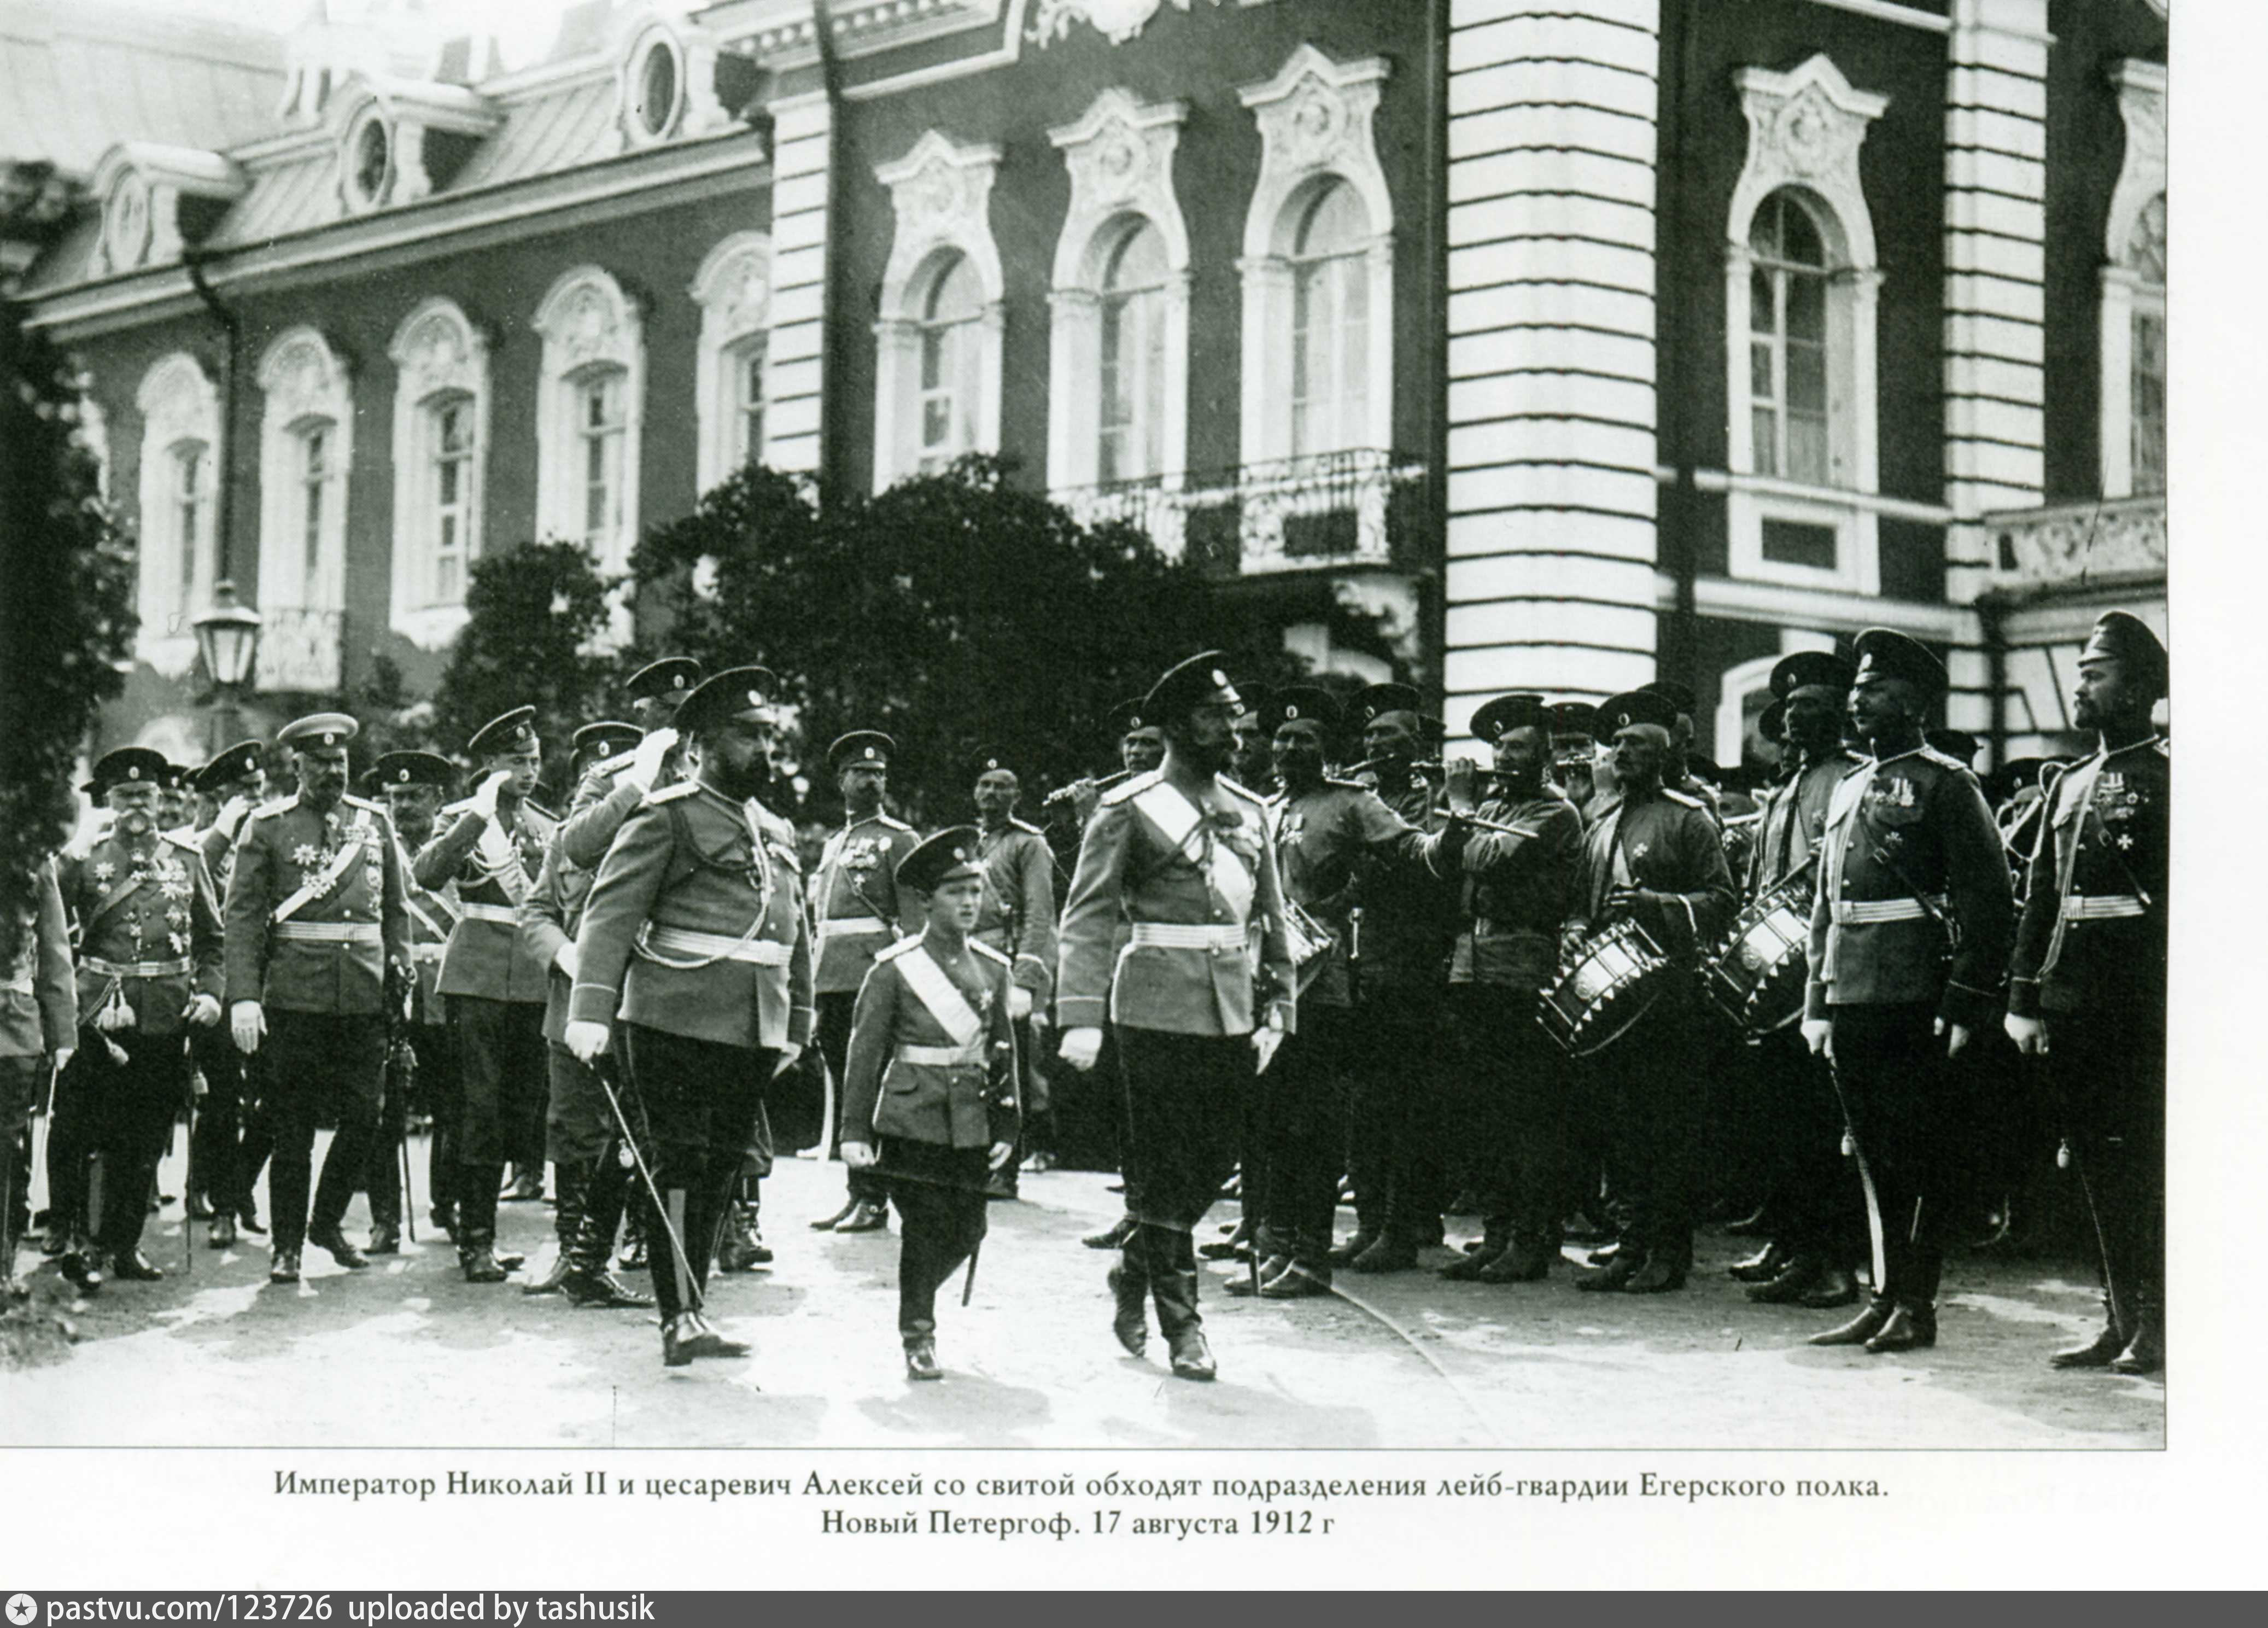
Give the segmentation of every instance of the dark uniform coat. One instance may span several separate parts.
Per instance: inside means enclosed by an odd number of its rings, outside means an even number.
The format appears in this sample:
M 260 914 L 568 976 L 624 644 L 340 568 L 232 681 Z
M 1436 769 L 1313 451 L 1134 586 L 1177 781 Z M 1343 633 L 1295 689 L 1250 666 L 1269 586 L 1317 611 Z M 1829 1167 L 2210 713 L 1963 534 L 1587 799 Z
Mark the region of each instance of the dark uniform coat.
M 2165 742 L 2154 737 L 2113 753 L 2097 752 L 2067 769 L 2048 789 L 2048 820 L 2028 866 L 2023 908 L 2010 964 L 2009 1011 L 2021 1016 L 2164 1002 L 2167 981 L 2168 932 L 2165 909 L 2169 868 L 2169 760 Z
M 385 967 L 409 960 L 409 928 L 400 849 L 385 810 L 350 794 L 323 814 L 296 795 L 261 805 L 247 820 L 237 841 L 226 901 L 225 984 L 227 1005 L 253 1000 L 278 1010 L 344 1015 L 374 1015 L 383 1010 Z M 273 914 L 312 882 L 319 891 L 279 924 Z M 321 886 L 336 856 L 353 855 L 334 883 Z
M 1520 828 L 1523 836 L 1474 828 L 1457 858 L 1463 882 L 1462 919 L 1452 957 L 1450 982 L 1534 991 L 1550 983 L 1557 962 L 1559 930 L 1575 905 L 1575 885 L 1585 844 L 1581 816 L 1567 796 L 1548 783 L 1532 799 L 1488 799 L 1476 811 L 1481 819 Z
M 1362 910 L 1359 947 L 1359 976 L 1366 991 L 1385 988 L 1432 990 L 1439 986 L 1456 926 L 1454 890 L 1428 875 L 1404 873 L 1378 877 L 1373 884 L 1359 888 L 1355 902 Z M 1437 832 L 1441 822 L 1436 788 L 1415 770 L 1380 780 L 1376 793 L 1382 803 L 1405 823 L 1422 832 Z
M 1381 864 L 1398 860 L 1413 865 L 1425 855 L 1426 836 L 1388 807 L 1374 791 L 1351 781 L 1327 778 L 1318 785 L 1296 796 L 1280 791 L 1266 801 L 1285 894 L 1333 935 L 1322 968 L 1314 971 L 1300 998 L 1303 1005 L 1345 1006 L 1353 999 L 1348 965 L 1351 918 L 1363 877 Z
M 1754 899 L 1780 885 L 1815 857 L 1824 835 L 1829 807 L 1836 787 L 1866 762 L 1855 754 L 1839 750 L 1822 755 L 1764 793 L 1757 836 L 1746 877 L 1746 896 Z
M 1724 932 L 1734 910 L 1734 888 L 1716 821 L 1700 800 L 1665 787 L 1658 796 L 1618 799 L 1596 818 L 1586 838 L 1577 917 L 1595 932 L 1619 918 L 1606 907 L 1607 895 L 1616 886 L 1627 885 L 1643 890 L 1628 912 L 1672 961 L 1690 962 Z
M 862 1131 L 956 1148 L 980 1148 L 1017 1140 L 1020 1126 L 1012 1065 L 1012 1028 L 1008 1013 L 1011 965 L 1000 953 L 971 939 L 963 966 L 952 969 L 931 955 L 917 936 L 887 947 L 877 958 L 858 994 L 845 1073 L 845 1140 L 865 1139 Z M 961 998 L 961 1010 L 939 991 L 939 980 Z

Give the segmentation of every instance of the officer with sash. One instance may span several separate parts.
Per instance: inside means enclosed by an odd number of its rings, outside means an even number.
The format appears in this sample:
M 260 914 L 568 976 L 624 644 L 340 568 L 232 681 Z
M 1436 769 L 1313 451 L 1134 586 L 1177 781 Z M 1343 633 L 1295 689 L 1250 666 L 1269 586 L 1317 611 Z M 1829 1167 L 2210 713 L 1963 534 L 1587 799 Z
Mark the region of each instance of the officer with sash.
M 0 928 L 0 1299 L 22 1299 L 26 1290 L 14 1275 L 17 1246 L 28 1218 L 30 1118 L 40 1109 L 52 1070 L 70 1066 L 77 1043 L 77 1009 L 68 924 L 55 860 L 48 858 L 26 873 L 0 879 L 0 910 L 7 914 Z
M 2168 655 L 2154 632 L 2135 615 L 2114 609 L 2101 615 L 2080 656 L 2073 721 L 2097 733 L 2098 748 L 2048 784 L 2045 818 L 2027 871 L 2023 907 L 2012 961 L 2007 1030 L 2022 1052 L 2044 1057 L 2094 1222 L 2105 1289 L 2106 1327 L 2092 1342 L 2053 1357 L 2053 1366 L 2149 1374 L 2164 1366 L 2165 1141 L 2170 769 L 2168 743 L 2150 725 L 2154 705 L 2168 690 Z
M 935 1292 L 978 1249 L 986 1230 L 986 1175 L 1012 1160 L 1020 1128 L 1010 997 L 1015 986 L 1008 955 L 973 937 L 984 887 L 978 830 L 961 826 L 936 834 L 911 851 L 896 869 L 896 887 L 925 900 L 924 932 L 898 941 L 878 955 L 858 998 L 844 1090 L 844 1161 L 884 1181 L 900 1215 L 899 1328 L 909 1379 L 927 1381 L 941 1378 L 935 1351 Z
M 1951 1060 L 1963 1052 L 1999 1003 L 2014 926 L 2008 874 L 1998 832 L 1974 775 L 1923 741 L 1924 722 L 1948 687 L 1944 666 L 1924 646 L 1896 632 L 1875 628 L 1860 634 L 1848 717 L 1872 759 L 1835 788 L 1821 844 L 1809 935 L 1804 1040 L 1831 1064 L 1866 1190 L 1874 1252 L 1874 1297 L 1854 1320 L 1811 1339 L 1812 1344 L 1859 1344 L 1871 1353 L 1904 1352 L 1936 1344 L 1936 1310 L 1961 1116 Z
M 540 871 L 556 823 L 551 814 L 530 800 L 542 766 L 532 707 L 522 705 L 489 722 L 468 743 L 482 777 L 472 797 L 443 809 L 437 833 L 417 854 L 413 873 L 419 887 L 433 892 L 456 883 L 459 915 L 444 954 L 436 987 L 447 1002 L 459 1060 L 462 1109 L 459 1130 L 456 1245 L 463 1274 L 469 1282 L 498 1283 L 508 1274 L 495 1256 L 496 1204 L 505 1160 L 515 1158 L 540 1191 L 540 1164 L 527 1159 L 525 1145 L 529 1126 L 541 1124 L 548 1094 L 542 1023 L 550 969 L 521 943 L 518 915 Z
M 887 813 L 885 800 L 895 742 L 880 731 L 860 730 L 843 734 L 831 744 L 826 755 L 845 804 L 843 823 L 823 845 L 811 893 L 817 944 L 815 975 L 816 1042 L 835 1088 L 834 1121 L 821 1135 L 839 1144 L 846 1124 L 842 1092 L 857 995 L 877 954 L 900 936 L 900 903 L 895 878 L 896 867 L 918 843 L 912 828 Z M 854 1168 L 848 1172 L 846 1196 L 839 1210 L 809 1223 L 814 1230 L 860 1233 L 883 1229 L 887 1224 L 885 1191 L 877 1178 Z
M 258 1225 L 249 1188 L 256 1170 L 246 1157 L 245 1143 L 250 1139 L 264 1162 L 265 1135 L 255 1130 L 256 1094 L 245 1057 L 236 1050 L 224 1024 L 191 1028 L 192 1057 L 208 1088 L 197 1105 L 192 1154 L 198 1191 L 191 1196 L 191 1214 L 207 1217 L 207 1246 L 218 1250 L 235 1244 L 239 1220 L 250 1227 Z M 260 800 L 262 743 L 249 739 L 223 750 L 194 773 L 191 782 L 201 799 L 213 809 L 211 820 L 195 838 L 217 899 L 225 896 L 234 843 L 251 811 Z
M 1042 831 L 1015 815 L 1021 785 L 1010 757 L 996 747 L 981 750 L 973 767 L 983 888 L 975 935 L 978 941 L 1009 956 L 1014 983 L 1009 997 L 1021 1076 L 1016 1084 L 1024 1127 L 1029 1136 L 1050 1136 L 1047 1086 L 1031 1066 L 1037 1052 L 1034 1030 L 1044 1027 L 1050 998 L 1056 954 L 1054 860 Z M 1013 1160 L 992 1171 L 987 1190 L 996 1198 L 1013 1198 L 1017 1193 L 1017 1167 Z M 1053 1167 L 1052 1146 L 1034 1151 L 1030 1159 L 1035 1170 Z
M 651 1139 L 643 1154 L 659 1197 L 657 1232 L 649 1249 L 666 1366 L 703 1357 L 744 1357 L 749 1348 L 718 1333 L 703 1316 L 703 1296 L 716 1241 L 770 1079 L 792 1064 L 813 1031 L 812 957 L 793 828 L 756 799 L 773 784 L 777 681 L 763 668 L 742 667 L 714 674 L 685 701 L 677 726 L 698 750 L 698 777 L 647 794 L 608 848 L 589 895 L 575 945 L 576 977 L 563 1041 L 578 1060 L 590 1065 L 613 1048 L 616 1020 L 631 1085 L 643 1102 Z
M 1111 1274 L 1115 1334 L 1132 1355 L 1147 1344 L 1145 1300 L 1154 1301 L 1176 1377 L 1209 1381 L 1217 1370 L 1202 1329 L 1192 1235 L 1236 1163 L 1248 1095 L 1293 1024 L 1295 989 L 1273 839 L 1259 799 L 1226 777 L 1241 698 L 1226 679 L 1221 653 L 1206 652 L 1168 671 L 1144 704 L 1166 736 L 1164 763 L 1108 791 L 1085 833 L 1059 934 L 1057 1005 L 1064 1061 L 1077 1070 L 1093 1069 L 1102 1044 L 1105 1017 L 1114 1023 L 1130 1116 L 1129 1168 L 1139 1173 L 1138 1221 Z M 1127 948 L 1114 954 L 1122 913 L 1127 924 Z
M 406 1003 L 411 976 L 405 881 L 390 818 L 376 805 L 347 794 L 348 747 L 358 726 L 344 714 L 319 713 L 294 721 L 276 739 L 293 750 L 299 792 L 254 809 L 237 843 L 226 901 L 226 994 L 232 1034 L 240 1051 L 263 1056 L 263 1109 L 272 1127 L 270 1280 L 298 1282 L 303 1240 L 313 1241 L 350 1269 L 368 1264 L 340 1229 L 347 1205 L 376 1150 L 386 1056 L 386 1005 Z M 308 1190 L 314 1134 L 327 1109 L 335 1114 L 338 1130 L 327 1154 L 310 1217 Z

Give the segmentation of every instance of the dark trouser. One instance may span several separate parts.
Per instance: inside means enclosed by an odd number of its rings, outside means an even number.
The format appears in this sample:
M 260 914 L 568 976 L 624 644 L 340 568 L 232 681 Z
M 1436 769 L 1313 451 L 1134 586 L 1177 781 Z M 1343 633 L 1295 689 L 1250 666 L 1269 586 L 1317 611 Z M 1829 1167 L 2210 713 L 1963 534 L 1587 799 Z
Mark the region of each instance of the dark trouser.
M 547 1046 L 548 1093 L 546 1153 L 551 1163 L 581 1165 L 596 1162 L 615 1134 L 613 1116 L 597 1074 L 556 1042 Z
M 1436 1228 L 1444 1196 L 1440 1190 L 1441 1128 L 1440 1070 L 1433 999 L 1410 988 L 1366 991 L 1348 1058 L 1352 1082 L 1349 1159 L 1362 1228 L 1415 1241 Z
M 1685 975 L 1664 976 L 1665 990 L 1646 1014 L 1589 1063 L 1591 1077 L 1606 1089 L 1610 1111 L 1610 1161 L 1625 1212 L 1624 1241 L 1648 1257 L 1659 1256 L 1673 1269 L 1690 1263 L 1694 1226 L 1693 1158 L 1702 1116 L 1705 1083 L 1698 1076 L 1699 1053 L 1695 1042 L 1698 1013 Z
M 2047 1013 L 2050 1070 L 2076 1167 L 2083 1182 L 2100 1249 L 2102 1270 L 2121 1332 L 2131 1337 L 2138 1318 L 2162 1315 L 2164 1287 L 2166 1031 L 2162 995 L 2153 1007 L 2140 1001 L 2111 1010 Z
M 493 1239 L 496 1202 L 504 1161 L 526 1157 L 526 1128 L 549 1101 L 548 1045 L 542 1035 L 543 1005 L 534 1002 L 501 1002 L 476 997 L 452 996 L 449 1000 L 451 1021 L 456 1035 L 462 1107 L 457 1138 L 460 1239 Z M 532 1171 L 541 1168 L 540 1156 L 526 1166 Z
M 391 1056 L 383 1072 L 379 1119 L 365 1180 L 372 1225 L 399 1229 L 402 1220 L 403 1182 L 407 1158 L 405 1138 L 409 1103 L 416 1071 L 414 1063 L 406 1074 Z
M 276 1130 L 268 1090 L 269 1055 L 265 1046 L 259 1053 L 241 1058 L 239 1109 L 240 1129 L 233 1169 L 238 1202 L 249 1211 L 253 1204 L 254 1189 L 274 1151 Z
M 28 1229 L 31 1167 L 30 1123 L 45 1078 L 46 1058 L 39 1056 L 0 1056 L 0 1283 L 13 1278 L 16 1243 Z
M 1841 1156 L 1845 1119 L 1826 1062 L 1811 1053 L 1797 1025 L 1763 1036 L 1747 1053 L 1756 1100 L 1766 1193 L 1774 1221 L 1773 1236 L 1792 1256 L 1847 1269 L 1856 1264 L 1867 1244 L 1864 1193 L 1855 1165 Z
M 1285 1038 L 1268 1072 L 1258 1077 L 1251 1091 L 1261 1151 L 1257 1160 L 1248 1158 L 1244 1176 L 1244 1212 L 1263 1217 L 1268 1247 L 1327 1280 L 1340 1180 L 1344 1169 L 1348 1087 L 1344 1065 L 1357 1029 L 1353 1007 L 1314 1005 L 1300 1011 L 1298 1033 Z M 1256 1200 L 1256 1168 L 1263 1178 Z
M 666 1235 L 651 1240 L 648 1253 L 657 1305 L 665 1322 L 684 1311 L 699 1309 L 721 1227 L 778 1054 L 771 1050 L 738 1048 L 626 1023 L 618 1029 L 632 1080 L 643 1104 L 649 1142 L 644 1156 L 664 1201 L 663 1219 L 685 1252 L 681 1260 Z
M 383 1019 L 377 1013 L 348 1015 L 270 1009 L 266 1013 L 268 1033 L 258 1055 L 264 1062 L 265 1110 L 272 1128 L 275 1147 L 269 1179 L 271 1246 L 276 1249 L 298 1249 L 310 1227 L 337 1227 L 378 1147 L 385 1058 Z M 308 1192 L 315 1132 L 327 1108 L 335 1113 L 338 1128 L 325 1159 L 310 1212 Z
M 1130 1281 L 1148 1285 L 1167 1335 L 1197 1323 L 1197 1271 L 1192 1235 L 1237 1163 L 1247 1101 L 1253 1088 L 1255 1057 L 1248 1036 L 1203 1036 L 1119 1026 L 1116 1031 L 1119 1059 L 1128 1105 L 1130 1160 L 1142 1174 L 1138 1226 L 1123 1249 L 1122 1268 Z
M 855 991 L 821 993 L 815 998 L 815 1033 L 814 1037 L 834 1081 L 833 1123 L 829 1126 L 827 1150 L 829 1159 L 838 1158 L 844 1129 L 842 1121 L 848 1050 L 857 996 Z M 847 1171 L 848 1193 L 854 1199 L 880 1204 L 886 1197 L 885 1184 L 871 1171 Z
M 217 1213 L 234 1213 L 244 1196 L 239 1174 L 239 1149 L 247 1115 L 246 1059 L 234 1045 L 226 1021 L 192 1032 L 192 1057 L 207 1086 L 205 1094 L 197 1101 L 191 1150 L 197 1191 Z
M 102 1035 L 87 1028 L 80 1034 L 81 1045 L 58 1081 L 48 1158 L 51 1212 L 106 1251 L 123 1254 L 137 1248 L 146 1216 L 158 1154 L 183 1095 L 187 1068 L 184 1034 L 146 1035 L 132 1028 L 107 1036 L 127 1055 L 124 1063 L 113 1062 Z
M 902 1237 L 899 1270 L 899 1330 L 906 1340 L 934 1334 L 934 1300 L 937 1290 L 974 1254 L 987 1232 L 988 1150 L 984 1147 L 959 1148 L 895 1137 L 880 1138 L 880 1168 L 887 1191 L 900 1214 Z
M 462 1109 L 461 1082 L 453 1036 L 446 1024 L 417 1024 L 405 1031 L 417 1058 L 416 1106 L 428 1116 L 431 1128 L 428 1153 L 430 1212 L 444 1216 L 451 1214 L 458 1191 L 458 1135 Z
M 1945 1038 L 1934 1034 L 1934 1006 L 1915 1004 L 1893 1006 L 1841 1006 L 1831 1008 L 1836 1081 L 1867 1188 L 1870 1230 L 1875 1234 L 1874 1291 L 1876 1297 L 1918 1310 L 1933 1307 L 1940 1284 L 1955 1164 L 1946 1143 L 1949 1103 Z
M 1557 1253 L 1568 1197 L 1570 1084 L 1564 1055 L 1536 1020 L 1536 991 L 1527 988 L 1464 983 L 1452 987 L 1464 1037 L 1467 1073 L 1479 1087 L 1469 1134 L 1484 1222 L 1520 1247 Z

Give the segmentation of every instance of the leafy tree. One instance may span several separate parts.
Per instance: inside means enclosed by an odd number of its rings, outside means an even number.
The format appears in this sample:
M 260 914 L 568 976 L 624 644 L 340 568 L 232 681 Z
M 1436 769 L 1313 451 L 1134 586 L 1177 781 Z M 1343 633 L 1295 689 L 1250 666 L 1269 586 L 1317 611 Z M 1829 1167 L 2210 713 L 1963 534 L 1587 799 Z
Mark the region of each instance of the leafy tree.
M 925 824 L 968 816 L 971 758 L 988 743 L 1015 753 L 1027 771 L 1027 799 L 1110 760 L 1101 720 L 1113 704 L 1143 692 L 1167 666 L 1204 647 L 1227 650 L 1238 674 L 1279 681 L 1301 668 L 1194 566 L 1167 560 L 1139 528 L 1119 523 L 1087 527 L 1043 496 L 1010 484 L 1011 464 L 992 456 L 966 456 L 943 473 L 909 479 L 875 497 L 821 491 L 813 483 L 753 465 L 709 493 L 690 515 L 650 530 L 632 558 L 632 572 L 669 616 L 668 645 L 717 667 L 752 663 L 772 669 L 798 708 L 814 804 L 831 807 L 834 793 L 820 763 L 826 742 L 849 728 L 880 727 L 901 743 L 893 799 Z
M 43 335 L 23 328 L 18 309 L 0 306 L 0 740 L 7 742 L 0 761 L 0 965 L 11 964 L 21 940 L 29 880 L 39 860 L 67 839 L 77 808 L 71 789 L 76 763 L 101 704 L 120 694 L 138 621 L 133 608 L 136 567 L 133 542 L 100 495 L 97 461 L 78 434 L 80 390 L 72 369 Z
M 608 622 L 608 585 L 579 544 L 549 542 L 517 547 L 487 556 L 473 566 L 467 592 L 468 622 L 459 634 L 433 701 L 428 740 L 443 752 L 460 754 L 467 740 L 491 718 L 518 705 L 533 704 L 547 749 L 547 774 L 556 785 L 571 731 L 593 717 L 606 695 L 614 663 L 591 647 Z M 394 696 L 378 692 L 365 697 L 374 710 L 396 711 Z M 399 733 L 407 740 L 423 718 L 403 718 Z

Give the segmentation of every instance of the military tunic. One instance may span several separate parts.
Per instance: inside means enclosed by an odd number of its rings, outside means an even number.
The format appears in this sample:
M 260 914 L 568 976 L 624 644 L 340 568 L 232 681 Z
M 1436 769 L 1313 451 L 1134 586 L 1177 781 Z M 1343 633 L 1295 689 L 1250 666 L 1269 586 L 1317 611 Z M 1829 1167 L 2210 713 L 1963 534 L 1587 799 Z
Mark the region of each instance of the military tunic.
M 880 812 L 863 820 L 847 821 L 824 844 L 812 887 L 813 914 L 816 921 L 815 1037 L 826 1070 L 836 1085 L 836 1123 L 819 1132 L 819 1140 L 831 1135 L 838 1144 L 849 1122 L 843 1118 L 840 1087 L 844 1077 L 857 994 L 876 955 L 902 932 L 895 869 L 918 840 L 909 826 Z M 880 1182 L 866 1172 L 848 1172 L 848 1186 L 852 1197 L 880 1202 L 883 1195 Z
M 1013 983 L 1031 994 L 1034 1014 L 1043 1017 L 1050 1003 L 1056 954 L 1055 860 L 1041 829 L 1012 816 L 998 829 L 980 829 L 978 851 L 983 865 L 983 888 L 973 939 L 1010 957 Z M 1020 1095 L 1028 1119 L 1050 1109 L 1049 1082 L 1035 1068 L 1038 1050 L 1030 1017 L 1015 1020 Z
M 21 936 L 11 961 L 0 966 L 0 1282 L 12 1278 L 15 1240 L 22 1235 L 29 1221 L 30 1149 L 27 1125 L 42 1093 L 50 1055 L 76 1045 L 77 1016 L 67 920 L 54 860 L 45 858 L 25 880 L 24 897 L 18 904 Z

